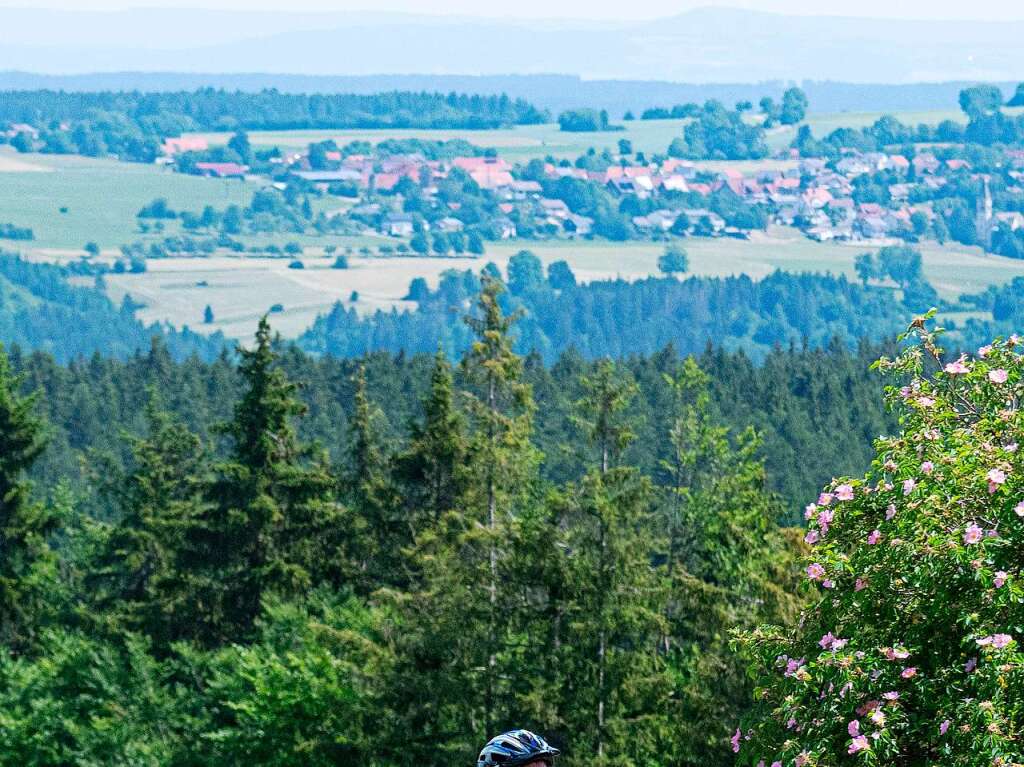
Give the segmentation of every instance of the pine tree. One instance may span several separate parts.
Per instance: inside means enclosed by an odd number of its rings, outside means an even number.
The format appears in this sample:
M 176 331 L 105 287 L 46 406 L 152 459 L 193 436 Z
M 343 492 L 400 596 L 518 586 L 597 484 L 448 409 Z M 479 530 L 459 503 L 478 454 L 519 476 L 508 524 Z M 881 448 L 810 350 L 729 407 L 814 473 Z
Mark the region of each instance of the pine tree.
M 767 490 L 760 438 L 749 428 L 732 437 L 728 428 L 716 423 L 710 415 L 709 378 L 690 357 L 667 380 L 674 396 L 668 438 L 671 458 L 664 467 L 671 480 L 663 489 L 661 528 L 668 541 L 666 567 L 672 596 L 665 609 L 666 633 L 662 638 L 662 650 L 674 673 L 677 728 L 672 731 L 672 751 L 683 764 L 702 764 L 711 759 L 724 763 L 728 760 L 728 726 L 748 707 L 752 692 L 739 662 L 728 646 L 729 630 L 768 621 L 786 622 L 796 617 L 795 547 L 775 523 L 784 513 L 777 497 Z
M 586 749 L 598 764 L 623 763 L 645 759 L 642 732 L 629 730 L 637 727 L 636 716 L 663 707 L 667 687 L 656 645 L 661 627 L 660 613 L 663 594 L 659 577 L 651 565 L 651 552 L 657 550 L 651 523 L 652 487 L 635 468 L 616 466 L 622 452 L 634 437 L 627 411 L 638 387 L 629 375 L 620 373 L 610 360 L 601 360 L 592 375 L 581 377 L 583 396 L 577 403 L 574 421 L 596 453 L 596 462 L 569 496 L 570 532 L 568 544 L 571 555 L 573 646 L 579 649 L 578 672 L 583 686 L 574 704 L 580 711 L 567 714 Z
M 402 465 L 442 482 L 450 475 L 455 483 L 438 494 L 430 487 L 417 491 L 439 511 L 438 522 L 423 526 L 409 552 L 417 574 L 410 592 L 390 591 L 396 624 L 387 633 L 394 637 L 397 665 L 387 684 L 389 707 L 397 713 L 396 730 L 403 762 L 471 762 L 479 746 L 500 729 L 517 725 L 511 716 L 515 689 L 522 680 L 514 613 L 508 596 L 518 590 L 513 580 L 521 562 L 515 555 L 515 517 L 528 512 L 537 469 L 537 453 L 530 443 L 533 403 L 529 386 L 522 381 L 522 360 L 512 352 L 510 333 L 514 319 L 504 315 L 498 303 L 503 285 L 486 277 L 475 316 L 467 320 L 477 339 L 461 363 L 461 374 L 472 390 L 463 392 L 468 438 L 462 436 L 463 417 L 451 407 L 451 373 L 444 359 L 436 359 L 424 424 Z M 427 457 L 432 446 L 439 451 Z
M 369 593 L 383 584 L 403 584 L 406 569 L 403 558 L 403 550 L 412 540 L 412 530 L 404 526 L 398 512 L 399 501 L 390 477 L 390 462 L 381 437 L 384 416 L 380 409 L 372 404 L 368 396 L 365 365 L 360 365 L 355 380 L 354 410 L 349 425 L 351 436 L 349 463 L 343 483 L 351 518 L 350 525 L 353 529 L 351 548 L 362 593 Z
M 95 612 L 115 628 L 144 632 L 150 636 L 158 648 L 164 648 L 179 635 L 177 611 L 181 597 L 178 569 L 186 532 L 202 509 L 202 496 L 208 481 L 208 461 L 202 441 L 160 408 L 154 394 L 146 408 L 147 436 L 129 439 L 134 465 L 128 473 L 105 461 L 100 463 L 95 474 L 101 489 L 111 500 L 120 517 L 110 531 L 86 580 Z
M 234 418 L 222 428 L 231 445 L 229 457 L 213 466 L 214 478 L 207 491 L 209 507 L 189 530 L 187 571 L 192 575 L 193 629 L 196 638 L 210 645 L 242 640 L 249 636 L 265 595 L 296 595 L 325 580 L 338 580 L 343 570 L 341 514 L 326 456 L 298 440 L 293 421 L 306 411 L 297 397 L 297 388 L 277 365 L 269 325 L 265 316 L 259 323 L 254 349 L 241 349 L 239 371 L 247 389 L 234 409 Z
M 0 645 L 16 653 L 24 652 L 34 641 L 49 610 L 47 598 L 55 587 L 56 558 L 48 543 L 48 537 L 57 530 L 59 519 L 50 508 L 31 499 L 31 487 L 25 476 L 45 447 L 42 421 L 34 413 L 36 402 L 35 396 L 23 397 L 18 392 L 20 381 L 13 373 L 6 353 L 0 346 Z
M 426 526 L 438 524 L 443 513 L 452 509 L 464 491 L 465 473 L 463 469 L 467 454 L 465 419 L 456 407 L 452 371 L 446 355 L 440 349 L 435 356 L 428 395 L 423 402 L 423 420 L 411 424 L 409 445 L 396 462 L 396 477 L 402 487 L 402 493 L 406 504 L 408 524 L 417 532 Z
M 518 315 L 506 316 L 498 302 L 505 288 L 501 281 L 484 275 L 476 315 L 467 317 L 466 322 L 476 337 L 462 362 L 463 373 L 474 390 L 467 399 L 471 425 L 470 452 L 471 456 L 470 479 L 465 502 L 485 512 L 489 570 L 486 587 L 492 615 L 499 611 L 499 545 L 502 529 L 511 518 L 516 500 L 522 497 L 537 466 L 537 456 L 530 442 L 534 406 L 530 386 L 521 380 L 523 369 L 522 359 L 513 352 L 510 331 Z M 484 721 L 486 730 L 491 730 L 494 723 L 498 689 L 497 655 L 499 650 L 498 628 L 492 624 L 487 631 L 486 644 L 488 648 Z

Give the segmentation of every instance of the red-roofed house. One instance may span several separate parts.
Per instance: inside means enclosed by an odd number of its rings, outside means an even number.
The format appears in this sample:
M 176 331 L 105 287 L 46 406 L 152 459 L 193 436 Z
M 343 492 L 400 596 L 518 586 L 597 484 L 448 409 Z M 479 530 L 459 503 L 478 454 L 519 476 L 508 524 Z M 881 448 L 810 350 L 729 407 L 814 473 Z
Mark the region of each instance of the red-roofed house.
M 199 162 L 194 165 L 196 169 L 202 176 L 225 178 L 242 178 L 248 170 L 248 166 L 230 162 L 221 163 L 213 162 Z
M 172 156 L 177 153 L 196 151 L 205 151 L 209 148 L 208 143 L 204 138 L 197 136 L 183 136 L 175 138 L 166 138 L 161 148 L 164 155 L 168 156 Z

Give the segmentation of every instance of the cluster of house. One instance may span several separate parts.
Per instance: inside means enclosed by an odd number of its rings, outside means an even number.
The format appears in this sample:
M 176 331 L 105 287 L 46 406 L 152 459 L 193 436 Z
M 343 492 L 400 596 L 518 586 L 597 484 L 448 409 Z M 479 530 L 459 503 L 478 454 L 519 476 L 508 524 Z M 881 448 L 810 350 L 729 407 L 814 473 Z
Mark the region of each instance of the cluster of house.
M 362 155 L 343 156 L 328 151 L 327 159 L 337 166 L 330 170 L 311 170 L 305 157 L 297 157 L 291 168 L 291 174 L 325 190 L 338 183 L 354 184 L 362 193 L 392 192 L 402 178 L 408 178 L 419 186 L 428 198 L 437 191 L 432 182 L 445 178 L 452 169 L 461 169 L 481 188 L 495 196 L 501 216 L 490 222 L 492 230 L 501 238 L 514 238 L 518 233 L 511 214 L 518 210 L 517 220 L 529 219 L 533 226 L 549 234 L 572 239 L 591 235 L 595 223 L 592 218 L 573 212 L 563 200 L 544 196 L 544 186 L 538 181 L 515 178 L 513 165 L 496 156 L 459 157 L 443 161 L 429 161 L 418 155 L 403 155 L 383 159 Z M 678 160 L 669 160 L 657 166 L 614 165 L 603 171 L 597 172 L 550 164 L 544 166 L 544 177 L 553 180 L 569 176 L 602 185 L 615 197 L 632 195 L 645 200 L 666 191 L 711 193 L 718 185 L 697 182 L 699 171 L 695 163 Z M 682 213 L 692 228 L 702 225 L 705 234 L 743 236 L 742 232 L 726 225 L 721 217 L 707 209 L 671 209 L 667 207 L 633 219 L 634 226 L 646 232 L 671 230 Z M 413 217 L 402 212 L 382 210 L 380 203 L 367 203 L 350 209 L 349 214 L 364 220 L 376 217 L 383 232 L 393 236 L 406 236 L 413 231 Z M 462 230 L 462 223 L 454 215 L 434 222 L 434 230 L 449 232 Z M 457 212 L 458 203 L 452 202 L 452 213 Z
M 543 171 L 546 179 L 575 178 L 603 186 L 614 198 L 633 196 L 646 202 L 642 207 L 647 213 L 631 217 L 634 227 L 641 233 L 696 231 L 704 235 L 744 237 L 747 233 L 728 225 L 719 215 L 705 208 L 680 207 L 678 193 L 698 193 L 705 197 L 727 188 L 745 203 L 769 210 L 774 223 L 800 228 L 809 238 L 821 241 L 866 239 L 873 240 L 899 236 L 913 229 L 912 215 L 919 212 L 930 222 L 936 215 L 930 202 L 910 202 L 931 197 L 949 182 L 950 174 L 973 171 L 967 161 L 960 159 L 941 160 L 927 151 L 908 159 L 904 155 L 849 150 L 834 164 L 822 158 L 798 158 L 794 153 L 786 161 L 748 173 L 680 159 L 668 159 L 656 164 L 614 164 L 600 171 L 547 163 Z M 325 156 L 329 169 L 312 168 L 308 155 L 300 152 L 274 159 L 291 174 L 326 191 L 336 185 L 349 185 L 363 198 L 392 193 L 403 178 L 414 182 L 429 199 L 437 190 L 435 183 L 458 167 L 496 198 L 500 215 L 490 223 L 493 232 L 507 239 L 518 235 L 514 220 L 525 221 L 551 235 L 572 238 L 590 235 L 594 219 L 572 212 L 563 200 L 546 197 L 541 183 L 516 177 L 514 166 L 496 156 L 457 157 L 450 160 L 428 160 L 418 154 L 384 157 L 328 151 Z M 388 204 L 370 200 L 343 212 L 363 221 L 374 221 L 383 233 L 406 237 L 413 232 L 413 216 L 402 212 L 397 199 Z M 888 186 L 889 204 L 854 201 L 856 177 L 886 170 L 893 170 L 901 181 Z M 245 176 L 249 168 L 235 163 L 200 162 L 194 165 L 196 172 L 217 177 Z M 181 152 L 206 150 L 204 138 L 186 136 L 165 141 L 164 154 L 169 160 Z M 447 232 L 460 231 L 463 225 L 457 216 L 458 204 L 451 201 L 449 215 L 434 222 L 433 229 Z M 1015 229 L 1024 226 L 1021 213 L 987 213 L 993 226 L 1001 221 Z M 1009 152 L 1009 159 L 1024 168 L 1024 152 Z M 913 195 L 915 185 L 930 193 Z
M 751 203 L 769 203 L 776 223 L 800 227 L 809 238 L 820 241 L 868 239 L 873 240 L 902 236 L 913 231 L 913 217 L 918 213 L 930 224 L 937 215 L 929 199 L 942 196 L 941 192 L 954 174 L 966 173 L 985 181 L 984 174 L 974 174 L 968 161 L 954 158 L 943 160 L 928 152 L 919 153 L 910 159 L 902 155 L 849 150 L 830 168 L 823 158 L 804 158 L 796 169 L 782 173 L 780 178 L 771 174 L 760 174 L 757 180 L 765 183 L 762 189 L 751 188 L 746 197 Z M 887 185 L 888 204 L 854 200 L 855 181 L 859 176 L 893 170 L 900 181 Z M 1024 218 L 1015 213 L 992 213 L 986 182 L 986 201 L 976 212 L 981 227 L 989 228 L 1001 220 L 1016 228 L 1024 224 Z M 1010 160 L 1024 164 L 1024 153 Z M 915 189 L 924 193 L 915 195 Z

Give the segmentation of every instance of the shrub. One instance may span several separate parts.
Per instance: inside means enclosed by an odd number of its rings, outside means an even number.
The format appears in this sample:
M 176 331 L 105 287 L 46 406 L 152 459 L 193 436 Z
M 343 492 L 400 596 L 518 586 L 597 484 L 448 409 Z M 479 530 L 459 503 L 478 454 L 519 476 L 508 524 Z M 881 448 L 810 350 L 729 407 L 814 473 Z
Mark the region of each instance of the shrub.
M 1024 659 L 1019 640 L 1024 627 L 1024 583 L 1020 551 L 1024 542 L 1024 461 L 1017 445 L 1024 441 L 1024 416 L 1017 404 L 1024 393 L 1024 364 L 1016 337 L 981 348 L 975 356 L 944 360 L 933 333 L 918 319 L 911 329 L 919 341 L 893 360 L 881 359 L 875 366 L 905 384 L 887 387 L 887 398 L 902 416 L 899 434 L 876 441 L 877 456 L 865 478 L 835 480 L 808 509 L 806 576 L 813 601 L 795 629 L 765 627 L 740 637 L 740 645 L 750 654 L 759 690 L 756 713 L 732 743 L 743 764 L 880 764 L 1006 765 L 1023 760 L 1019 738 L 1024 722 Z

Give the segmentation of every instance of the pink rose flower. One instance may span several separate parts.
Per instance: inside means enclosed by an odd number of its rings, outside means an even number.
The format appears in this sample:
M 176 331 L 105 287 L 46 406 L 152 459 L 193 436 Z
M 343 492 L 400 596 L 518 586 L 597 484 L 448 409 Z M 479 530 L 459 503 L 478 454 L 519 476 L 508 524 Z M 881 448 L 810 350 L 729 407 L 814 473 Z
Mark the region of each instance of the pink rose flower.
M 916 486 L 916 480 L 913 478 L 909 478 L 903 482 L 902 486 L 904 495 L 908 495 L 913 492 Z
M 1014 511 L 1016 515 L 1020 517 L 1024 517 L 1024 501 L 1020 501 L 1014 508 Z
M 926 461 L 921 464 L 920 469 L 925 475 L 931 474 L 934 469 L 934 465 L 932 461 Z
M 848 753 L 853 754 L 857 753 L 863 750 L 869 749 L 869 741 L 864 735 L 854 737 L 848 749 Z
M 814 580 L 819 580 L 825 575 L 825 571 L 822 565 L 818 563 L 813 563 L 806 568 L 806 572 L 809 579 Z
M 992 349 L 992 345 L 986 345 L 981 347 L 977 351 L 977 356 L 983 359 L 986 358 Z
M 882 535 L 879 530 L 875 529 L 868 535 L 867 540 L 868 545 L 874 545 L 879 543 L 881 539 Z
M 811 530 L 806 534 L 804 538 L 805 542 L 809 545 L 813 545 L 818 541 L 820 536 L 817 531 Z
M 837 500 L 844 501 L 853 500 L 854 492 L 852 485 L 848 484 L 844 484 L 837 487 L 835 491 L 835 496 Z
M 1006 475 L 1001 469 L 994 468 L 989 471 L 986 476 L 988 481 L 988 488 L 990 493 L 995 493 L 999 486 L 1004 484 L 1006 480 Z
M 1001 588 L 1006 582 L 1008 575 L 1005 571 L 996 571 L 994 579 L 994 586 L 997 588 Z
M 895 504 L 889 504 L 886 510 L 885 519 L 888 521 L 892 519 L 896 516 L 897 510 Z
M 862 578 L 857 578 L 855 582 L 855 591 L 859 591 L 864 589 L 867 585 L 867 581 Z
M 988 377 L 991 382 L 997 384 L 1002 384 L 1006 382 L 1008 378 L 1008 372 L 1004 369 L 999 369 L 993 370 L 988 373 Z
M 732 749 L 734 753 L 738 753 L 740 750 L 740 746 L 741 732 L 738 727 L 734 734 L 730 740 L 732 745 Z
M 950 724 L 950 720 L 946 719 L 940 725 L 939 729 L 940 735 L 944 735 L 948 731 Z
M 944 371 L 950 375 L 960 375 L 968 373 L 970 369 L 964 362 L 965 357 L 961 355 L 961 358 L 954 362 L 948 364 L 944 367 Z
M 974 544 L 980 542 L 983 536 L 983 531 L 977 524 L 971 523 L 965 530 L 963 538 L 965 544 Z
M 907 679 L 914 677 L 917 673 L 916 667 L 907 667 L 902 670 L 901 677 Z
M 855 737 L 860 734 L 859 729 L 859 720 L 851 720 L 848 724 L 848 733 L 851 737 Z

